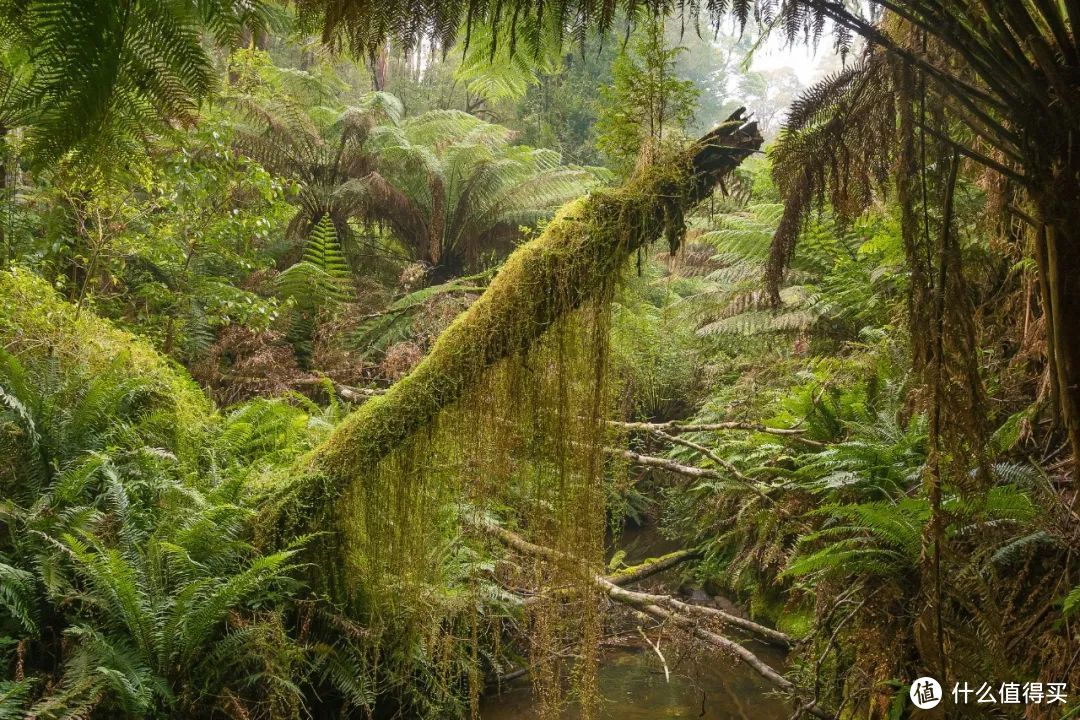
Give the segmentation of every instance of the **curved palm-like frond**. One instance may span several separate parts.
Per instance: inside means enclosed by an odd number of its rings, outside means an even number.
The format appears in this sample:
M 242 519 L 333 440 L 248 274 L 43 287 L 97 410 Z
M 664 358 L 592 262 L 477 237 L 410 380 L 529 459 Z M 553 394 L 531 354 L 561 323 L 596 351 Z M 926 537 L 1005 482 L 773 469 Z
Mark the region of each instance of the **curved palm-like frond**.
M 655 16 L 680 15 L 688 26 L 695 26 L 704 19 L 716 32 L 730 13 L 743 28 L 752 19 L 780 28 L 789 39 L 804 37 L 816 43 L 823 37 L 827 10 L 809 0 L 782 3 L 772 0 L 569 0 L 390 0 L 373 4 L 351 2 L 347 0 L 299 0 L 298 5 L 302 19 L 312 28 L 322 30 L 324 39 L 360 52 L 374 49 L 391 36 L 408 47 L 432 37 L 448 48 L 463 34 L 466 47 L 475 40 L 490 57 L 497 57 L 502 45 L 537 56 L 551 44 L 560 44 L 568 37 L 582 43 L 589 32 L 604 33 L 611 29 L 618 16 L 639 19 L 649 14 Z M 835 31 L 837 47 L 845 52 L 850 44 L 851 29 L 842 23 Z M 487 35 L 485 28 L 497 28 L 493 38 Z
M 561 59 L 560 30 L 552 24 L 559 22 L 556 14 L 549 14 L 546 20 L 539 23 L 533 22 L 517 24 L 517 17 L 504 17 L 500 24 L 473 25 L 466 28 L 468 38 L 461 62 L 455 74 L 456 78 L 465 83 L 470 93 L 486 100 L 515 100 L 524 96 L 529 87 L 539 82 L 539 75 L 556 71 Z
M 492 246 L 497 234 L 513 237 L 518 226 L 533 224 L 573 198 L 582 195 L 607 176 L 597 169 L 562 165 L 560 155 L 552 151 L 512 145 L 513 135 L 509 129 L 457 111 L 434 111 L 405 121 L 400 127 L 378 134 L 374 142 L 379 153 L 379 172 L 362 185 L 356 185 L 357 201 L 365 204 L 361 214 L 367 221 L 388 224 L 417 257 L 433 266 L 446 265 L 458 270 L 475 265 L 481 254 Z
M 828 187 L 830 207 L 842 221 L 849 222 L 869 206 L 876 190 L 886 187 L 892 169 L 896 110 L 888 60 L 882 54 L 870 54 L 861 61 L 832 75 L 809 89 L 794 103 L 785 128 L 772 153 L 775 180 L 784 200 L 784 211 L 776 230 L 768 263 L 766 279 L 774 296 L 778 293 L 783 274 L 793 257 L 797 241 L 807 225 L 807 218 L 815 202 L 824 199 Z
M 382 312 L 376 316 L 368 319 L 358 327 L 352 338 L 353 344 L 365 353 L 374 353 L 383 351 L 391 344 L 409 337 L 412 322 L 415 316 L 425 305 L 434 300 L 452 294 L 461 294 L 482 293 L 486 287 L 481 282 L 486 279 L 489 273 L 478 275 L 460 278 L 442 284 L 429 286 L 407 294 L 396 300 Z
M 823 322 L 856 324 L 880 322 L 881 300 L 870 288 L 882 285 L 872 281 L 874 257 L 864 254 L 862 248 L 868 239 L 856 228 L 842 228 L 828 217 L 822 217 L 808 225 L 797 253 L 790 263 L 786 284 L 774 295 L 761 280 L 771 256 L 774 230 L 787 210 L 783 205 L 766 203 L 747 206 L 740 211 L 722 216 L 717 227 L 696 237 L 694 242 L 714 250 L 708 265 L 709 270 L 698 283 L 701 290 L 683 300 L 695 317 L 700 335 L 755 335 L 765 333 L 802 333 Z
M 196 2 L 174 2 L 163 0 L 126 0 L 118 2 L 91 3 L 68 0 L 34 0 L 30 2 L 6 2 L 0 5 L 0 35 L 8 46 L 26 48 L 33 56 L 32 73 L 24 86 L 31 91 L 5 95 L 4 115 L 31 106 L 37 111 L 22 120 L 29 122 L 28 136 L 35 158 L 40 162 L 55 161 L 72 149 L 93 160 L 105 153 L 120 151 L 168 124 L 190 125 L 195 121 L 198 105 L 215 85 L 215 73 L 201 40 L 204 27 L 220 41 L 235 41 L 243 27 L 259 27 L 266 21 L 269 3 L 228 0 L 200 0 Z
M 361 199 L 368 196 L 362 190 L 379 165 L 375 148 L 386 143 L 384 137 L 393 134 L 403 115 L 402 105 L 396 97 L 383 92 L 372 92 L 360 98 L 356 105 L 340 110 L 325 108 L 303 109 L 292 103 L 259 101 L 245 97 L 235 98 L 236 102 L 248 119 L 237 127 L 236 142 L 239 151 L 263 165 L 271 173 L 295 182 L 300 189 L 296 199 L 298 210 L 286 233 L 293 242 L 309 237 L 324 214 L 330 218 L 337 238 L 351 264 L 356 265 L 350 219 L 362 215 L 365 206 Z
M 288 302 L 291 309 L 289 336 L 302 359 L 306 359 L 310 353 L 311 337 L 317 317 L 323 311 L 333 308 L 348 298 L 349 268 L 331 217 L 328 213 L 322 215 L 311 231 L 305 245 L 302 260 L 286 269 L 277 277 L 276 282 L 280 296 Z
M 434 111 L 401 121 L 401 103 L 386 93 L 371 93 L 357 106 L 338 114 L 334 122 L 321 124 L 297 107 L 238 100 L 251 121 L 238 131 L 238 147 L 273 173 L 296 181 L 301 186 L 298 212 L 290 228 L 296 236 L 305 236 L 324 214 L 329 215 L 348 255 L 352 236 L 350 218 L 389 229 L 415 257 L 433 266 L 452 264 L 455 272 L 473 264 L 497 236 L 513 238 L 519 226 L 535 223 L 567 201 L 582 194 L 606 176 L 597 169 L 561 165 L 558 153 L 511 145 L 513 131 L 458 111 Z

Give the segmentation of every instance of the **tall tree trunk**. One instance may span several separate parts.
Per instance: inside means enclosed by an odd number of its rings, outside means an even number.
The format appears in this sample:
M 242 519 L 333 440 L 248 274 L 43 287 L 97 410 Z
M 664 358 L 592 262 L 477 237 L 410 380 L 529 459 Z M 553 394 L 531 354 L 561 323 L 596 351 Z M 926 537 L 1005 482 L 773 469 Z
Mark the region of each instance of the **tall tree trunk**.
M 0 268 L 6 267 L 9 261 L 13 260 L 9 251 L 7 231 L 7 221 L 11 211 L 8 195 L 7 169 L 7 154 L 6 139 L 7 129 L 0 125 Z
M 1056 348 L 1050 288 L 1047 281 L 1049 274 L 1046 225 L 1043 225 L 1037 229 L 1035 240 L 1035 255 L 1038 273 L 1038 285 L 1040 305 L 1042 309 L 1045 340 L 1048 364 L 1047 372 L 1049 397 L 1052 423 L 1054 427 L 1062 427 L 1061 400 L 1055 356 Z
M 1066 167 L 1054 173 L 1044 187 L 1045 191 L 1035 197 L 1043 224 L 1037 241 L 1042 243 L 1039 266 L 1042 294 L 1045 299 L 1046 332 L 1051 370 L 1056 380 L 1057 402 L 1063 427 L 1071 448 L 1075 503 L 1080 505 L 1080 167 Z
M 369 51 L 368 62 L 372 83 L 372 89 L 375 91 L 384 91 L 387 85 L 387 81 L 389 58 L 389 42 Z
M 432 201 L 428 241 L 427 260 L 432 267 L 438 266 L 442 262 L 446 223 L 446 189 L 442 177 L 436 172 L 430 172 L 429 177 L 429 183 Z

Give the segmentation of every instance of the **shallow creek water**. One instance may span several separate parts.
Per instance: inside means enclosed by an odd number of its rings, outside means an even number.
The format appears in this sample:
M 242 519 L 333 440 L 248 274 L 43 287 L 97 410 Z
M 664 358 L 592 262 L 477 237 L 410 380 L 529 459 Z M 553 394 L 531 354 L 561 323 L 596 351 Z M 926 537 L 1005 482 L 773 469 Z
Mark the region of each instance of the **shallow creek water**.
M 664 669 L 657 656 L 649 648 L 613 648 L 603 651 L 599 676 L 599 686 L 604 700 L 601 715 L 602 720 L 659 720 L 665 718 L 697 718 L 701 720 L 786 720 L 792 714 L 787 703 L 771 694 L 773 688 L 747 667 L 733 659 L 715 655 L 680 661 L 672 667 L 670 681 L 665 680 Z M 481 720 L 531 720 L 536 717 L 529 678 L 522 678 L 502 687 L 501 694 L 488 696 L 481 704 Z M 625 562 L 629 565 L 676 549 L 650 528 L 624 531 L 618 545 L 626 552 Z M 782 667 L 784 654 L 759 643 L 749 643 L 750 647 L 764 660 L 776 667 Z M 580 714 L 576 707 L 570 705 L 563 714 L 563 720 L 579 720 Z

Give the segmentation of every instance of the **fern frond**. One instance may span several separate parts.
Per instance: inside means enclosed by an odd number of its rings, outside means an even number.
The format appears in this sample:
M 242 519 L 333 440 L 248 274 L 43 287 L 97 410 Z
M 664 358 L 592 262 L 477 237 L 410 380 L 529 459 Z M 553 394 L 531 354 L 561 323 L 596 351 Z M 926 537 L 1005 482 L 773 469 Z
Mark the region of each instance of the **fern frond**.
M 38 631 L 37 605 L 39 601 L 36 582 L 33 573 L 19 569 L 5 563 L 0 563 L 0 604 L 19 625 L 27 635 L 32 635 Z
M 378 352 L 406 337 L 414 315 L 425 305 L 441 296 L 460 293 L 482 293 L 486 287 L 475 283 L 486 278 L 488 274 L 481 274 L 423 288 L 407 294 L 396 300 L 387 308 L 376 316 L 368 319 L 358 327 L 351 339 L 352 344 L 357 348 L 367 353 Z

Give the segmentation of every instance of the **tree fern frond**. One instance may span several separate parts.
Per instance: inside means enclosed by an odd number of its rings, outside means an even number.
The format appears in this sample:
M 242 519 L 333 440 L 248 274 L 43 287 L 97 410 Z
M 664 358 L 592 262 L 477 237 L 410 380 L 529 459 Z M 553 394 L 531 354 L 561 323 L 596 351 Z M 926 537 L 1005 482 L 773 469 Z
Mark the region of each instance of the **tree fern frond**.
M 379 352 L 393 343 L 404 339 L 407 335 L 414 314 L 426 304 L 439 297 L 454 293 L 482 293 L 485 288 L 477 282 L 487 277 L 486 273 L 480 275 L 462 278 L 438 285 L 434 285 L 409 293 L 398 299 L 376 317 L 370 318 L 360 325 L 351 339 L 352 345 L 368 353 Z
M 263 2 L 230 2 L 226 0 L 202 0 L 198 3 L 154 2 L 91 4 L 66 0 L 38 0 L 4 5 L 1 27 L 9 43 L 33 49 L 34 71 L 29 84 L 35 96 L 30 103 L 40 108 L 31 119 L 28 138 L 32 154 L 38 162 L 56 161 L 74 147 L 84 159 L 100 160 L 104 153 L 115 152 L 133 138 L 136 142 L 171 123 L 189 124 L 194 121 L 197 105 L 215 85 L 215 74 L 200 37 L 201 28 L 208 27 L 225 40 L 241 26 L 259 23 L 269 5 Z
M 1064 598 L 1062 606 L 1063 616 L 1070 617 L 1080 610 L 1080 585 L 1078 585 Z

